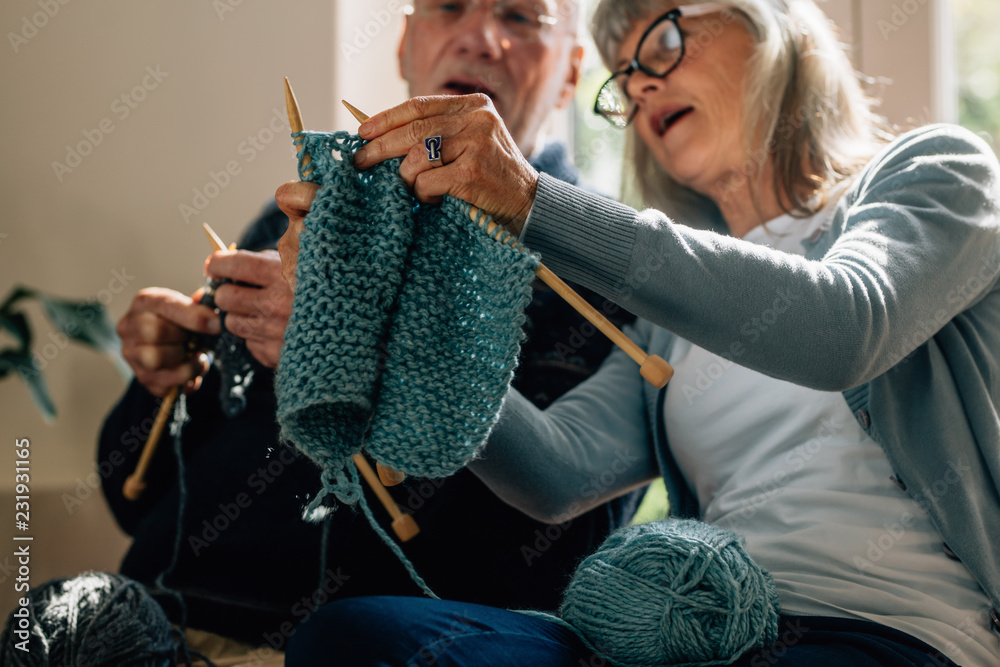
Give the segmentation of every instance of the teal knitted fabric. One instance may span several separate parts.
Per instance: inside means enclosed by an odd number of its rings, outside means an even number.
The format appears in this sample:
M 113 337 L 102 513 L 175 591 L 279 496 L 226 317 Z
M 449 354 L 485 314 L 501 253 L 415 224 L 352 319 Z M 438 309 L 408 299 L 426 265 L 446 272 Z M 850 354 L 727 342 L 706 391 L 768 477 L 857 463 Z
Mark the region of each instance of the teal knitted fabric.
M 328 491 L 347 504 L 360 499 L 360 489 L 349 471 L 350 458 L 362 448 L 368 428 L 367 448 L 375 458 L 405 473 L 426 478 L 452 475 L 472 458 L 489 433 L 513 375 L 536 257 L 491 239 L 469 217 L 469 205 L 447 196 L 440 206 L 422 205 L 412 199 L 398 174 L 400 160 L 391 160 L 360 173 L 353 168 L 352 156 L 364 141 L 343 131 L 331 134 L 307 132 L 296 135 L 312 161 L 308 179 L 321 185 L 301 235 L 293 307 L 275 380 L 280 432 L 323 469 L 324 491 L 309 506 L 315 511 Z
M 417 212 L 413 243 L 408 256 L 404 282 L 390 332 L 378 404 L 366 448 L 381 463 L 418 476 L 436 478 L 449 476 L 465 465 L 489 434 L 514 373 L 524 319 L 523 312 L 531 298 L 531 282 L 537 259 L 490 238 L 470 220 L 468 203 L 448 197 L 440 207 L 420 207 Z

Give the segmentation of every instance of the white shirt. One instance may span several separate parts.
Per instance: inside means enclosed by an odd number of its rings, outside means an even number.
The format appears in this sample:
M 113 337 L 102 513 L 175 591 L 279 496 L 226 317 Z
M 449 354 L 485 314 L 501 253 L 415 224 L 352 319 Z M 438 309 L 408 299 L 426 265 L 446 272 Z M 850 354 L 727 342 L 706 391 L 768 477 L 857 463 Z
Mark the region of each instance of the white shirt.
M 989 629 L 989 600 L 965 566 L 944 554 L 941 537 L 922 508 L 891 481 L 893 472 L 882 448 L 859 427 L 841 393 L 818 391 L 777 380 L 735 364 L 679 339 L 668 360 L 676 370 L 665 395 L 664 418 L 671 449 L 684 476 L 695 494 L 704 520 L 746 536 L 748 553 L 774 577 L 783 613 L 866 619 L 914 635 L 961 665 L 1000 665 L 1000 639 Z M 782 216 L 750 231 L 744 240 L 800 255 L 804 254 L 803 240 L 829 222 L 833 203 L 809 219 Z M 776 305 L 775 312 L 761 315 L 763 323 L 771 317 L 794 317 L 794 309 Z

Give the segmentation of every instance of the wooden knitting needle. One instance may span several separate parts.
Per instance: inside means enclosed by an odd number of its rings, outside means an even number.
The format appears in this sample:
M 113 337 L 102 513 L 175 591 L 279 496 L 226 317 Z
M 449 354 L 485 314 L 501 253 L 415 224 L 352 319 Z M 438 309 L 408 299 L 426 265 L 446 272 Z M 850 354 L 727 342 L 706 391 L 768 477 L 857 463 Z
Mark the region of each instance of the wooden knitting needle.
M 392 518 L 392 528 L 401 542 L 405 542 L 416 536 L 419 532 L 419 528 L 413 516 L 402 512 L 380 480 L 378 476 L 361 453 L 356 453 L 353 458 L 355 464 Z
M 408 541 L 420 531 L 412 515 L 402 513 L 384 487 L 397 485 L 405 479 L 405 474 L 377 463 L 377 476 L 364 457 L 359 453 L 353 457 L 354 462 L 393 519 L 392 527 L 401 541 Z M 293 133 L 303 131 L 301 115 L 294 93 L 286 76 L 285 81 L 286 104 L 290 127 Z M 303 156 L 303 165 L 311 164 L 311 158 L 307 154 Z M 312 170 L 303 172 L 307 177 Z
M 655 387 L 660 388 L 666 385 L 673 374 L 673 369 L 661 356 L 648 354 L 554 273 L 542 263 L 536 270 L 536 275 L 627 354 L 640 365 L 640 374 Z M 368 120 L 368 116 L 347 102 L 342 100 L 345 106 L 361 124 Z M 472 220 L 482 226 L 486 216 L 473 206 L 470 212 Z M 491 221 L 485 230 L 496 239 L 499 223 Z M 504 241 L 516 248 L 521 246 L 509 235 Z
M 129 501 L 135 501 L 141 496 L 146 486 L 144 478 L 154 454 L 171 410 L 179 394 L 180 387 L 174 387 L 163 400 L 134 472 L 126 480 L 123 486 L 123 494 Z M 214 250 L 219 251 L 227 249 L 221 239 L 207 223 L 203 223 L 203 228 Z M 234 250 L 235 244 L 229 248 Z
M 144 477 L 156 450 L 161 435 L 179 393 L 179 386 L 174 386 L 162 401 L 153 425 L 135 470 L 126 480 L 123 486 L 123 496 L 130 501 L 136 501 L 142 494 L 146 487 Z

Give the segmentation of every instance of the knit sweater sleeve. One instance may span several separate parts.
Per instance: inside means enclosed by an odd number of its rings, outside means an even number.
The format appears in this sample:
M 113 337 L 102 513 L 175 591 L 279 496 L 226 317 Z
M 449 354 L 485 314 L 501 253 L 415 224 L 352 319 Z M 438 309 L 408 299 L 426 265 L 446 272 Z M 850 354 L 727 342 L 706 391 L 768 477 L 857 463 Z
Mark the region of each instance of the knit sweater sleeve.
M 608 357 L 594 376 L 569 391 L 545 410 L 540 410 L 514 389 L 509 392 L 497 423 L 479 457 L 468 465 L 500 498 L 537 520 L 553 523 L 566 521 L 650 481 L 659 473 L 649 433 L 642 379 L 635 362 L 617 348 Z M 641 326 L 648 332 L 648 322 L 625 329 L 640 346 L 645 346 L 646 339 Z
M 838 204 L 830 234 L 834 241 L 820 258 L 795 256 L 709 231 L 693 229 L 652 210 L 641 212 L 542 177 L 524 240 L 556 273 L 585 285 L 641 316 L 708 350 L 754 370 L 812 388 L 837 391 L 860 385 L 885 372 L 988 290 L 1000 272 L 1000 219 L 998 213 L 1000 167 L 990 149 L 974 134 L 956 127 L 937 125 L 907 133 L 885 148 L 866 168 Z

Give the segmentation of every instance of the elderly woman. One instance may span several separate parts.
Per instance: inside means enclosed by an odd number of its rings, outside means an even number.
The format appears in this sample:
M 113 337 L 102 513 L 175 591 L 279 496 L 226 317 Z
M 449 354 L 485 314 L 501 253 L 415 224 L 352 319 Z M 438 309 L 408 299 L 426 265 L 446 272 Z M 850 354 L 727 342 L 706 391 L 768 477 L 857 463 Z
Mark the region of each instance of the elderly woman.
M 555 271 L 595 290 L 645 318 L 630 332 L 642 347 L 669 360 L 677 372 L 664 391 L 651 388 L 625 354 L 614 353 L 593 378 L 542 412 L 512 391 L 490 442 L 472 468 L 504 500 L 539 518 L 557 522 L 663 474 L 674 514 L 702 519 L 745 536 L 748 553 L 774 577 L 783 614 L 783 645 L 740 657 L 738 665 L 985 665 L 1000 662 L 996 609 L 1000 604 L 1000 562 L 993 544 L 1000 531 L 1000 290 L 1000 168 L 987 146 L 960 127 L 931 126 L 893 138 L 883 134 L 823 14 L 808 0 L 747 0 L 685 4 L 659 0 L 602 0 L 594 19 L 596 40 L 613 75 L 597 97 L 596 110 L 629 132 L 638 185 L 655 210 L 635 211 L 531 171 L 483 96 L 415 99 L 371 118 L 359 131 L 370 143 L 355 156 L 359 169 L 405 154 L 400 173 L 421 201 L 452 194 L 495 214 Z M 372 598 L 339 602 L 320 611 L 294 635 L 288 663 L 315 664 L 320 655 L 342 664 L 597 665 L 573 634 L 545 620 L 501 610 L 429 600 Z M 315 188 L 300 184 L 281 187 L 278 200 L 299 229 Z M 442 162 L 428 163 L 422 137 L 442 136 Z M 616 472 L 599 494 L 585 483 L 609 470 Z

